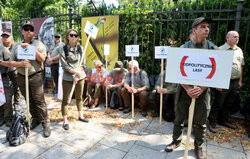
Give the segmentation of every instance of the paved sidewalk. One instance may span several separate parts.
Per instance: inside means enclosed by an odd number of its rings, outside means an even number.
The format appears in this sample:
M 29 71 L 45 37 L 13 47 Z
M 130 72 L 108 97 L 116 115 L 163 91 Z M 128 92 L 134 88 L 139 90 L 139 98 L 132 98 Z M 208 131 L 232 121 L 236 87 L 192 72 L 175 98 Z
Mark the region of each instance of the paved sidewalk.
M 6 140 L 6 131 L 9 129 L 5 126 L 0 127 L 0 159 L 31 159 L 35 158 L 44 159 L 70 159 L 74 158 L 87 159 L 172 159 L 183 158 L 184 153 L 185 141 L 186 136 L 184 136 L 181 147 L 171 153 L 166 153 L 164 149 L 166 145 L 171 142 L 173 123 L 164 122 L 159 125 L 159 119 L 144 118 L 138 112 L 133 120 L 129 114 L 124 114 L 118 111 L 107 111 L 101 106 L 95 110 L 86 110 L 85 115 L 90 118 L 90 123 L 85 123 L 78 121 L 70 122 L 70 130 L 68 131 L 63 130 L 62 123 L 51 122 L 52 133 L 49 138 L 44 138 L 42 134 L 42 126 L 40 125 L 35 129 L 31 131 L 28 142 L 22 145 L 15 147 L 10 147 Z M 249 146 L 248 148 L 240 138 L 232 143 L 228 144 L 228 143 L 219 144 L 215 142 L 207 141 L 204 145 L 204 150 L 206 151 L 208 159 L 250 159 Z M 56 98 L 49 97 L 47 94 L 46 99 L 49 110 L 60 109 L 61 103 L 54 100 Z M 193 146 L 190 146 L 189 159 L 196 158 L 193 149 L 192 151 Z M 25 109 L 24 101 L 22 99 L 22 108 Z M 190 143 L 193 145 L 193 138 Z M 246 136 L 245 140 L 250 140 Z

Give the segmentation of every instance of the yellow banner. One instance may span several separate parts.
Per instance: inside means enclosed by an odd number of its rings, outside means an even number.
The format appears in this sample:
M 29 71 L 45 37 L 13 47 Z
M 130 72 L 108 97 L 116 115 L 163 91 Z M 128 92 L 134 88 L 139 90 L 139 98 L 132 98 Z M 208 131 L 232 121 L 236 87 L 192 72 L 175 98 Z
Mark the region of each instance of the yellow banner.
M 104 55 L 104 44 L 106 44 L 110 45 L 110 53 L 107 57 L 108 65 L 108 70 L 112 70 L 115 64 L 115 63 L 118 59 L 118 53 L 119 23 L 119 17 L 120 16 L 116 15 L 114 16 L 106 16 L 90 17 L 82 18 L 82 46 L 85 47 L 86 39 L 87 41 L 87 36 L 84 30 L 87 20 L 93 24 L 96 24 L 99 18 L 103 17 L 107 19 L 98 27 L 98 33 L 96 39 L 90 38 L 86 53 L 86 65 L 92 68 L 94 68 L 93 60 L 100 60 L 105 66 L 106 62 L 106 58 Z

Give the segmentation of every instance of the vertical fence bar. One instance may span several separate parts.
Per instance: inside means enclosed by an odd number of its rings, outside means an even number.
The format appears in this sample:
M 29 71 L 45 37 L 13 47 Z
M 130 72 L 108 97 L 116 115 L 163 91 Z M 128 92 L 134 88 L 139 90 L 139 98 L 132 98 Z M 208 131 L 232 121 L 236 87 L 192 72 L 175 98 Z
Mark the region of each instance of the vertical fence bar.
M 220 10 L 218 18 L 217 29 L 216 38 L 216 42 L 215 42 L 217 46 L 218 42 L 219 30 L 220 24 L 221 10 L 222 4 L 222 0 L 220 0 Z
M 68 8 L 69 14 L 69 29 L 72 29 L 72 6 L 70 1 L 69 6 L 69 10 Z
M 19 20 L 20 30 L 20 34 L 21 40 L 23 40 L 21 31 L 22 29 L 22 13 L 23 12 L 19 11 Z
M 237 0 L 236 16 L 235 30 L 238 32 L 239 32 L 240 23 L 242 8 L 243 8 L 242 5 L 244 1 L 245 0 Z

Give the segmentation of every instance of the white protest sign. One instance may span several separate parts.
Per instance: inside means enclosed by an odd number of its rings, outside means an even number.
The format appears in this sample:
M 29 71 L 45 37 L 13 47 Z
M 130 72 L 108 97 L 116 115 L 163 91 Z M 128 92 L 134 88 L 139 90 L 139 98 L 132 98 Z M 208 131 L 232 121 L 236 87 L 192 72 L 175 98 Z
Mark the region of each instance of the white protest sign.
M 129 56 L 138 57 L 139 55 L 139 45 L 126 45 L 126 56 L 129 57 Z
M 28 46 L 24 48 L 21 47 L 21 45 L 18 45 L 18 51 L 17 58 L 20 59 L 34 60 L 36 59 L 35 56 L 35 46 Z
M 168 49 L 168 47 L 166 46 L 156 46 L 155 49 L 155 59 L 167 59 Z
M 110 53 L 110 45 L 106 44 L 104 44 L 104 55 L 109 55 Z
M 88 21 L 87 21 L 85 26 L 84 31 L 85 32 L 90 36 L 95 39 L 96 39 L 97 34 L 98 32 L 98 28 L 93 24 Z
M 210 87 L 221 88 L 228 89 L 230 81 L 232 65 L 233 57 L 233 51 L 215 50 L 200 49 L 180 48 L 168 48 L 168 57 L 166 73 L 166 77 L 165 81 L 171 83 L 176 83 L 194 85 Z
M 0 74 L 0 106 L 1 106 L 6 103 L 5 93 L 3 84 L 2 79 L 1 72 Z

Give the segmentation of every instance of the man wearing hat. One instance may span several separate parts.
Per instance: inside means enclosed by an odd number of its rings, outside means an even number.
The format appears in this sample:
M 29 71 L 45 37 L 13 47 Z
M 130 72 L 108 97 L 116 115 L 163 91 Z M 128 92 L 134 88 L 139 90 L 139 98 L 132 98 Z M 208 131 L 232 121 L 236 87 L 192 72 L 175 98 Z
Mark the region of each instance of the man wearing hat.
M 107 87 L 108 91 L 108 101 L 111 102 L 111 94 L 115 91 L 116 91 L 118 96 L 119 102 L 119 109 L 120 111 L 123 110 L 124 106 L 123 101 L 121 95 L 121 90 L 123 86 L 126 74 L 128 73 L 128 70 L 123 67 L 123 63 L 121 61 L 117 61 L 115 64 L 114 69 L 111 70 L 107 78 L 107 82 L 106 80 L 105 85 Z
M 173 137 L 172 135 L 173 141 L 165 147 L 165 152 L 171 152 L 175 149 L 180 146 L 182 138 L 182 133 L 184 120 L 188 118 L 189 107 L 193 98 L 196 98 L 194 114 L 193 123 L 194 136 L 195 138 L 194 143 L 195 149 L 195 153 L 198 159 L 202 159 L 206 158 L 206 156 L 202 149 L 204 141 L 206 128 L 207 112 L 208 107 L 210 107 L 210 92 L 209 88 L 200 86 L 195 87 L 191 85 L 180 84 L 177 89 L 176 98 L 175 118 L 173 132 Z M 188 48 L 211 49 L 217 49 L 217 47 L 211 42 L 205 39 L 208 37 L 210 29 L 209 28 L 209 23 L 213 20 L 209 18 L 200 17 L 195 19 L 192 25 L 193 36 L 193 40 L 190 41 L 181 46 L 183 48 Z
M 59 34 L 55 34 L 54 38 L 56 46 L 55 47 L 51 52 L 51 55 L 49 52 L 48 56 L 48 60 L 51 65 L 51 71 L 52 75 L 55 85 L 55 87 L 53 87 L 53 93 L 55 93 L 56 94 L 58 90 L 58 81 L 59 65 L 59 60 L 60 52 L 59 54 L 60 48 L 64 46 L 64 44 L 61 39 L 61 35 Z
M 50 126 L 50 121 L 49 121 L 47 109 L 44 96 L 43 83 L 43 63 L 46 58 L 46 49 L 43 43 L 37 40 L 33 39 L 34 33 L 34 29 L 33 25 L 29 24 L 24 24 L 21 32 L 23 36 L 24 40 L 16 44 L 13 48 L 11 54 L 11 58 L 9 62 L 2 61 L 2 65 L 10 67 L 17 67 L 18 76 L 17 78 L 19 87 L 23 96 L 26 97 L 25 82 L 25 67 L 29 68 L 28 69 L 29 90 L 30 108 L 30 112 L 32 116 L 31 129 L 33 129 L 41 123 L 42 123 L 44 137 L 49 137 L 51 133 Z M 35 60 L 20 60 L 17 58 L 18 52 L 18 48 L 19 44 L 22 48 L 26 48 L 28 46 L 35 46 Z
M 20 110 L 19 106 L 20 94 L 20 90 L 17 83 L 17 72 L 15 67 L 9 67 L 8 71 L 8 75 L 12 83 L 14 92 L 13 91 L 14 95 L 14 101 L 13 105 L 15 110 Z M 4 47 L 6 47 L 9 51 L 10 52 L 11 52 L 13 47 L 14 47 L 14 42 L 13 37 L 12 37 L 10 32 L 3 32 L 1 36 L 2 38 L 2 42 Z

